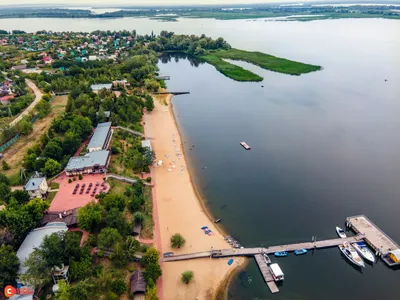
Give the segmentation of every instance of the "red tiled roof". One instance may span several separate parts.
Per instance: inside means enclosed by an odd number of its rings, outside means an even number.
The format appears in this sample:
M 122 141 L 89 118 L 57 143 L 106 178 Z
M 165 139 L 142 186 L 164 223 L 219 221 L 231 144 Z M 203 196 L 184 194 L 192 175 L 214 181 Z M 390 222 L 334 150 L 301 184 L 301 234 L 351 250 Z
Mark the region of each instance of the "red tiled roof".
M 0 101 L 7 101 L 13 99 L 14 99 L 14 95 L 10 95 L 2 97 L 1 96 Z

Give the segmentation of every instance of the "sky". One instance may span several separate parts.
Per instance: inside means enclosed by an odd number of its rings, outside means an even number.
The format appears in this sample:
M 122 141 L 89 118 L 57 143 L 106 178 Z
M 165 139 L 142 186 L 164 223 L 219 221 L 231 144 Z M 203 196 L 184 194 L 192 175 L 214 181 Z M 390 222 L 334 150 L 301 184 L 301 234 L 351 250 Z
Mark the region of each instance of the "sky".
M 298 2 L 295 0 L 113 0 L 115 1 L 109 0 L 0 0 L 0 5 L 14 5 L 27 4 L 31 5 L 46 4 L 50 4 L 74 6 L 83 6 L 87 5 L 98 6 L 108 6 L 110 7 L 118 5 L 147 5 L 145 6 L 154 5 L 185 5 L 208 4 L 212 4 L 216 5 L 221 4 L 253 4 L 277 2 Z M 338 0 L 328 1 L 330 0 L 313 0 L 313 2 L 338 2 Z M 297 1 L 300 2 L 307 2 L 311 0 L 309 0 Z M 373 0 L 367 0 L 363 2 L 370 2 Z M 382 0 L 376 0 L 375 2 L 382 2 Z M 353 2 L 362 2 L 359 0 L 357 0 Z M 346 0 L 342 2 L 347 2 L 350 0 Z

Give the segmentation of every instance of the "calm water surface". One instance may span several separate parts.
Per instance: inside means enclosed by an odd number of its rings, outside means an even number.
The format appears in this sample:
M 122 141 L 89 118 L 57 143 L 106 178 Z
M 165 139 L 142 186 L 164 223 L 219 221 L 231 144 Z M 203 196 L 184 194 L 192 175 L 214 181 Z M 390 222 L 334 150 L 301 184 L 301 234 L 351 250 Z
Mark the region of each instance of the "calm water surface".
M 334 226 L 344 224 L 345 217 L 356 214 L 366 214 L 393 238 L 400 242 L 399 216 L 400 212 L 400 98 L 400 21 L 386 20 L 343 20 L 304 22 L 224 21 L 198 19 L 169 23 L 151 21 L 144 19 L 125 18 L 110 20 L 25 19 L 21 20 L 0 20 L 0 28 L 32 31 L 41 29 L 81 31 L 135 29 L 140 33 L 158 32 L 163 29 L 172 30 L 178 33 L 206 34 L 213 37 L 223 36 L 234 47 L 251 50 L 257 50 L 292 59 L 322 65 L 325 70 L 297 77 L 270 72 L 253 66 L 249 67 L 264 77 L 262 83 L 239 83 L 225 77 L 209 65 L 203 64 L 197 67 L 185 59 L 158 64 L 162 73 L 172 77 L 168 84 L 170 91 L 190 90 L 191 95 L 174 97 L 174 108 L 187 145 L 196 144 L 192 150 L 187 147 L 190 166 L 196 182 L 214 215 L 223 219 L 222 226 L 246 246 L 255 246 L 307 241 L 314 235 L 321 239 L 335 237 Z M 347 299 L 398 299 L 399 271 L 392 271 L 381 263 L 366 267 L 361 273 L 345 261 L 337 249 L 316 251 L 301 257 L 290 257 L 277 260 L 286 275 L 279 294 L 272 296 L 263 281 L 254 262 L 234 279 L 229 288 L 229 299 Z M 253 147 L 251 151 L 245 151 L 238 143 L 243 140 Z

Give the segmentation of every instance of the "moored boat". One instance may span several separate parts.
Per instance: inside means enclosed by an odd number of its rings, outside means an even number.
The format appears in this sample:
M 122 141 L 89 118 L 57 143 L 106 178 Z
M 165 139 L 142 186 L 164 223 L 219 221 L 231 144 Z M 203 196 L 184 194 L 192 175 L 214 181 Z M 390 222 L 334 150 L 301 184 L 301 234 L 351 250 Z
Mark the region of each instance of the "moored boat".
M 375 257 L 373 253 L 364 242 L 354 242 L 356 243 L 352 243 L 352 245 L 357 252 L 365 259 L 370 262 L 373 263 L 375 262 Z
M 347 242 L 342 243 L 344 244 L 338 246 L 340 250 L 346 257 L 351 262 L 357 266 L 364 267 L 365 267 L 364 261 L 361 258 L 358 254 L 356 250 Z
M 271 262 L 271 261 L 267 254 L 265 252 L 263 255 L 264 260 L 266 264 L 270 264 Z
M 269 265 L 269 269 L 275 281 L 280 281 L 284 280 L 284 274 L 280 268 L 278 264 L 274 263 L 274 264 Z
M 241 143 L 240 141 L 240 145 L 242 145 L 246 150 L 250 150 L 251 148 L 246 142 L 242 141 Z
M 339 236 L 339 237 L 344 238 L 348 237 L 347 236 L 344 230 L 337 226 L 336 227 L 336 231 Z
M 221 222 L 221 219 L 219 218 L 215 220 L 214 223 L 218 223 Z
M 287 256 L 287 252 L 285 251 L 279 251 L 281 252 L 276 252 L 275 251 L 274 256 L 279 257 L 283 257 Z
M 307 250 L 305 249 L 297 249 L 299 250 L 294 250 L 294 254 L 297 255 L 302 255 L 307 253 Z

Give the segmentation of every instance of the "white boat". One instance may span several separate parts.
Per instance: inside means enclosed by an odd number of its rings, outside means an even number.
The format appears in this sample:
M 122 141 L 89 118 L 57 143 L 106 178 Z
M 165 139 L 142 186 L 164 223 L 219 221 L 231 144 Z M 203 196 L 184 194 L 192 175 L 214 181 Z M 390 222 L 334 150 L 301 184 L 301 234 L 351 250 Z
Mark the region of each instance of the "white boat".
M 355 249 L 363 258 L 372 263 L 376 262 L 375 261 L 375 257 L 373 253 L 367 246 L 364 242 L 354 242 L 356 243 L 352 243 L 352 245 Z
M 338 235 L 342 238 L 346 238 L 347 236 L 344 230 L 337 226 L 336 227 L 336 231 Z
M 358 254 L 356 250 L 347 242 L 342 243 L 344 244 L 338 246 L 341 252 L 354 264 L 361 267 L 365 267 L 364 262 Z
M 267 254 L 263 253 L 265 254 L 263 254 L 264 260 L 267 265 L 271 263 L 271 261 Z
M 275 281 L 283 281 L 284 279 L 284 274 L 277 263 L 275 263 L 270 265 L 269 264 L 269 269 L 271 272 Z

